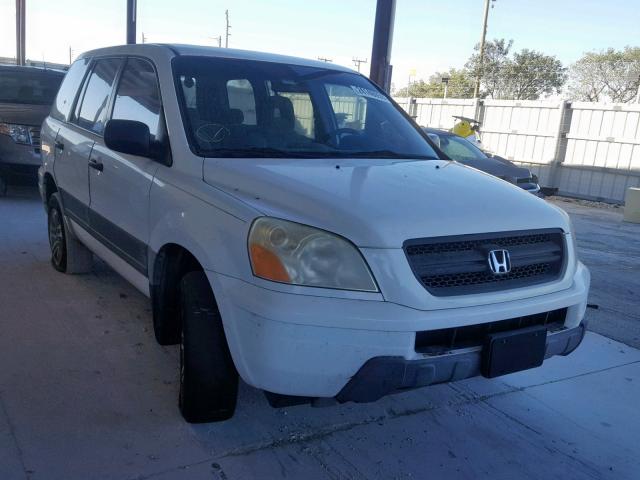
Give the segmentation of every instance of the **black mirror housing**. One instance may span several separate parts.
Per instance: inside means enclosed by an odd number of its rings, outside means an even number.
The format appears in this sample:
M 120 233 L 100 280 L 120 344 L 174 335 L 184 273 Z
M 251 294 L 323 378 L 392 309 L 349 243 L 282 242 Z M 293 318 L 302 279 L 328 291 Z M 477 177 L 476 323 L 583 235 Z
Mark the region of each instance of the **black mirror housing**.
M 151 158 L 155 159 L 150 132 L 147 125 L 139 121 L 119 119 L 112 119 L 107 122 L 104 132 L 104 140 L 107 147 L 112 150 L 124 153 Z

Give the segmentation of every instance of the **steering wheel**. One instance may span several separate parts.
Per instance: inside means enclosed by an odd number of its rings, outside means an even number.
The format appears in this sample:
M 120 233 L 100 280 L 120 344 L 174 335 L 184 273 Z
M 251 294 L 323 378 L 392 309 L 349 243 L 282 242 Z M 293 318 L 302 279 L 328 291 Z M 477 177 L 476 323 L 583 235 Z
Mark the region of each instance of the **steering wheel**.
M 342 127 L 344 128 L 338 128 L 331 131 L 326 134 L 326 138 L 330 140 L 335 139 L 337 146 L 340 142 L 340 138 L 344 135 L 355 135 L 359 137 L 360 133 L 357 129 Z
M 196 129 L 195 136 L 200 140 L 209 143 L 219 143 L 223 141 L 226 137 L 230 135 L 230 131 L 225 125 L 217 123 L 208 123 L 202 125 Z

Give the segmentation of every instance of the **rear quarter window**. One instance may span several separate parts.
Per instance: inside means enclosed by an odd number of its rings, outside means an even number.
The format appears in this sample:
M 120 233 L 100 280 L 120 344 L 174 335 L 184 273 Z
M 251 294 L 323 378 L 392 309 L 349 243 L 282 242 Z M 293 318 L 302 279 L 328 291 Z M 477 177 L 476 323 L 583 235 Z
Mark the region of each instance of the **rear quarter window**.
M 61 85 L 51 111 L 52 117 L 62 121 L 67 121 L 80 86 L 88 68 L 89 58 L 82 58 L 74 62 L 68 71 Z

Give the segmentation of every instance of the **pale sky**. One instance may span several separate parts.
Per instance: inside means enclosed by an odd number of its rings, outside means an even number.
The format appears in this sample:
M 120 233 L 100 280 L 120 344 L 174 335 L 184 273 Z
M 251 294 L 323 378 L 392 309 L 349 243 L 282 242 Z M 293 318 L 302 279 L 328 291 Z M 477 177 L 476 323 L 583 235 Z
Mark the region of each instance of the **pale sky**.
M 178 0 L 138 0 L 138 41 L 143 31 L 149 42 L 168 42 L 218 45 L 212 37 L 224 34 L 224 10 L 229 8 L 231 28 L 230 47 L 279 53 L 310 58 L 327 57 L 340 64 L 353 67 L 352 57 L 370 59 L 375 11 L 375 0 Z M 627 45 L 640 45 L 640 0 L 497 0 L 489 15 L 488 39 L 499 38 L 514 39 L 516 49 L 529 48 L 556 56 L 567 65 L 579 58 L 583 52 Z M 406 85 L 410 69 L 417 69 L 417 78 L 425 78 L 436 71 L 462 67 L 472 52 L 481 32 L 483 0 L 438 1 L 434 0 L 398 0 L 392 58 L 394 69 L 393 83 L 398 87 Z M 126 0 L 27 0 L 27 58 L 68 63 L 70 45 L 75 56 L 88 49 L 125 43 Z M 15 57 L 15 0 L 0 0 L 0 56 Z M 370 65 L 364 64 L 361 71 L 368 73 Z

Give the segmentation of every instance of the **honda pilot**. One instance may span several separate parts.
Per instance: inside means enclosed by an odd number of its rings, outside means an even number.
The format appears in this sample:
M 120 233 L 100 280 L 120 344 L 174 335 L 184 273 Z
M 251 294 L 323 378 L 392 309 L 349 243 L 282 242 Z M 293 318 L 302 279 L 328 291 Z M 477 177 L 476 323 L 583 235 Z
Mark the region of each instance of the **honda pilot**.
M 585 333 L 584 315 L 591 276 L 577 257 L 573 227 L 565 212 L 509 183 L 447 159 L 387 94 L 359 73 L 336 65 L 270 54 L 192 46 L 143 44 L 104 48 L 83 54 L 70 68 L 42 130 L 43 163 L 39 186 L 46 210 L 53 268 L 65 273 L 88 272 L 95 254 L 151 299 L 154 334 L 161 345 L 180 344 L 179 408 L 188 423 L 227 420 L 235 411 L 239 378 L 264 392 L 274 407 L 301 403 L 370 402 L 396 392 L 481 375 L 490 378 L 540 366 L 549 356 L 570 354 L 580 343 Z

